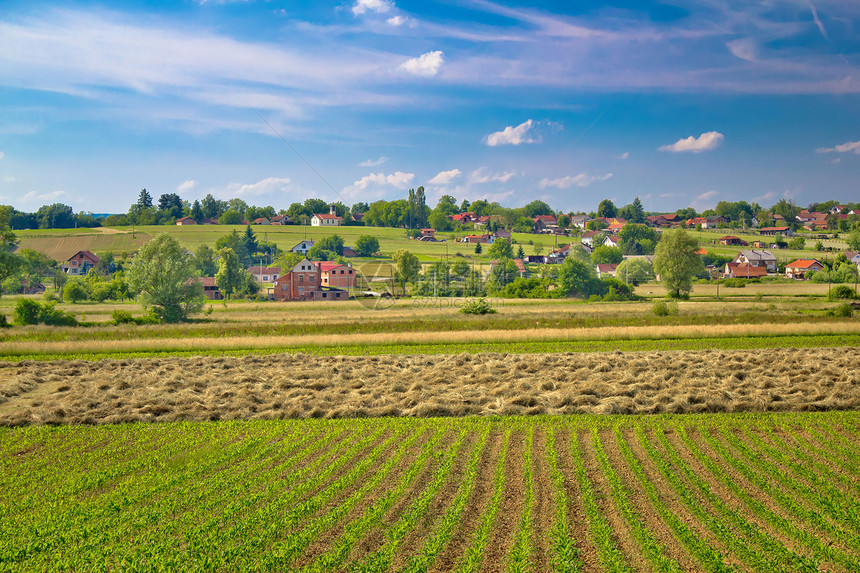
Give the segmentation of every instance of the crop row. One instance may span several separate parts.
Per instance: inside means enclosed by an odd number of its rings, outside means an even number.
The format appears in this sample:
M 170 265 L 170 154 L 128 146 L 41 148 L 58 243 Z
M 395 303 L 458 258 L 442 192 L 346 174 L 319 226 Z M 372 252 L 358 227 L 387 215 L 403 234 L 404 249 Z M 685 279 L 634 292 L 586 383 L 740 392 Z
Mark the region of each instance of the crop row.
M 815 414 L 714 415 L 641 417 L 557 417 L 454 419 L 385 419 L 183 423 L 152 425 L 37 427 L 0 430 L 0 571 L 58 570 L 357 571 L 507 570 L 511 571 L 860 570 L 860 413 L 834 412 Z

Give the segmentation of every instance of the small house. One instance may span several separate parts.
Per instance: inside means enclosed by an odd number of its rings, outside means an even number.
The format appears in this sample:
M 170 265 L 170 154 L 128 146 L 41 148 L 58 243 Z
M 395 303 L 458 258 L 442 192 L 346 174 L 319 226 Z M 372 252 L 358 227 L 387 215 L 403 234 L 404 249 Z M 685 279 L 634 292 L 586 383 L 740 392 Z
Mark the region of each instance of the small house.
M 821 271 L 825 266 L 820 262 L 814 259 L 810 260 L 804 259 L 799 259 L 787 264 L 785 268 L 786 277 L 794 279 L 804 279 L 809 271 Z

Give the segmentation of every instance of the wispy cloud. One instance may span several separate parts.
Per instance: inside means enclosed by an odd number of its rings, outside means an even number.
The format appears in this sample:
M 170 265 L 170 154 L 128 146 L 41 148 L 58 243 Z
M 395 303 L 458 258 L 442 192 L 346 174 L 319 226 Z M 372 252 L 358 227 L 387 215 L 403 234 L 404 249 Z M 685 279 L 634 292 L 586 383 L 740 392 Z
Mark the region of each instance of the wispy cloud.
M 374 159 L 369 159 L 359 163 L 359 166 L 366 167 L 373 167 L 378 166 L 383 164 L 389 160 L 389 158 L 385 156 L 382 156 L 377 159 L 373 160 Z
M 533 143 L 538 140 L 529 135 L 535 123 L 531 118 L 526 121 L 516 126 L 507 126 L 504 130 L 487 135 L 484 140 L 486 144 L 491 147 L 502 145 L 518 145 L 524 143 Z
M 283 193 L 287 191 L 291 180 L 289 178 L 269 177 L 255 183 L 247 184 L 240 184 L 236 183 L 228 185 L 226 191 L 226 196 L 235 197 L 259 197 Z
M 629 158 L 630 154 L 629 152 L 624 152 L 618 156 L 618 159 L 625 160 Z
M 372 173 L 354 182 L 352 187 L 359 190 L 363 190 L 373 186 L 389 186 L 398 189 L 406 189 L 414 178 L 414 173 L 409 173 L 397 171 L 388 175 L 381 173 Z
M 409 74 L 424 77 L 432 77 L 438 74 L 444 62 L 444 56 L 443 52 L 438 50 L 425 53 L 418 57 L 410 59 L 400 65 L 399 69 Z
M 691 202 L 691 206 L 700 211 L 714 207 L 717 201 L 716 200 L 719 196 L 719 192 L 714 190 L 710 190 L 699 195 Z
M 196 186 L 196 181 L 192 180 L 187 180 L 177 186 L 177 192 L 184 193 L 192 189 Z
M 386 21 L 387 23 L 393 26 L 400 26 L 407 22 L 408 18 L 401 15 L 389 17 Z
M 560 189 L 567 189 L 575 186 L 583 188 L 587 187 L 596 182 L 606 181 L 614 176 L 611 172 L 604 175 L 589 175 L 585 173 L 581 173 L 576 175 L 553 179 L 544 178 L 539 182 L 538 187 L 542 189 L 553 187 Z
M 493 182 L 506 183 L 517 174 L 513 171 L 508 171 L 500 173 L 494 173 L 485 167 L 481 167 L 472 172 L 469 177 L 469 182 L 475 184 L 483 184 Z
M 840 153 L 854 152 L 856 154 L 860 155 L 860 140 L 857 141 L 849 142 L 835 146 L 830 148 L 824 147 L 816 149 L 816 152 L 821 153 L 829 153 L 833 152 Z
M 384 13 L 390 11 L 393 6 L 393 2 L 386 0 L 356 0 L 351 9 L 354 15 L 361 15 L 369 12 Z
M 723 134 L 715 131 L 703 133 L 697 138 L 692 136 L 687 138 L 678 140 L 675 144 L 661 146 L 658 150 L 678 153 L 679 152 L 689 152 L 698 153 L 717 149 L 722 143 L 724 139 Z
M 5 154 L 4 152 L 0 151 L 0 160 L 2 160 L 4 158 Z
M 31 207 L 39 206 L 57 201 L 68 196 L 66 190 L 56 190 L 51 192 L 45 192 L 29 191 L 19 198 L 21 205 Z
M 453 180 L 457 178 L 461 175 L 461 171 L 458 169 L 451 169 L 453 170 L 443 171 L 440 172 L 428 181 L 429 184 L 438 185 L 446 185 L 450 184 Z

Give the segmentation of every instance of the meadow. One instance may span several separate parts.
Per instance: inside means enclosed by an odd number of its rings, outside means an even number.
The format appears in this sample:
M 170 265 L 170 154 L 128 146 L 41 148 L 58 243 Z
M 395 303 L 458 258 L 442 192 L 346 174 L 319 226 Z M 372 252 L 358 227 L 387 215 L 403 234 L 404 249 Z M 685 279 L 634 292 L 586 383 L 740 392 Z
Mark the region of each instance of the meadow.
M 0 568 L 7 571 L 173 570 L 202 571 L 856 571 L 860 566 L 860 472 L 856 463 L 860 422 L 858 413 L 834 412 L 808 414 L 715 414 L 676 416 L 557 416 L 462 418 L 398 418 L 44 426 L 0 430 Z

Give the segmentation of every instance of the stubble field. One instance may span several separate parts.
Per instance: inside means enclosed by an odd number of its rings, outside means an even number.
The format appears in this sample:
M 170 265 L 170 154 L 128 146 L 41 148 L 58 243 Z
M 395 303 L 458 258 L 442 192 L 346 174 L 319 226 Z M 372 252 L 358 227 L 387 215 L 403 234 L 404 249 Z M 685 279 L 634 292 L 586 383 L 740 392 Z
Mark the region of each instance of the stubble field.
M 703 351 L 530 354 L 484 354 L 315 357 L 299 353 L 236 357 L 147 358 L 97 360 L 0 362 L 0 423 L 7 425 L 295 418 L 474 416 L 596 413 L 601 414 L 633 414 L 849 410 L 860 409 L 860 350 L 854 347 L 820 349 L 708 350 Z

